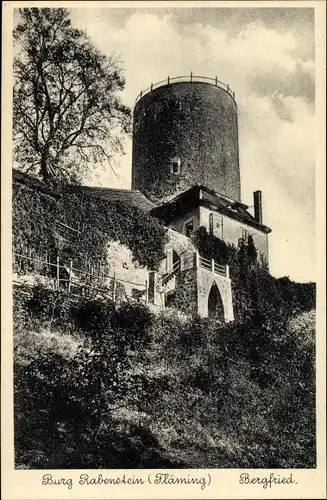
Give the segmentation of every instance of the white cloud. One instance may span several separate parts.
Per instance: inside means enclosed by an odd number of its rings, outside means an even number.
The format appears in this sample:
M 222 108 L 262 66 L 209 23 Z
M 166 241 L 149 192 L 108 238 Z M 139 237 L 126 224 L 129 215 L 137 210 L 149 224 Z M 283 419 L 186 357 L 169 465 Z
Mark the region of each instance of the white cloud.
M 99 16 L 97 10 L 73 9 L 72 16 L 74 23 L 79 27 L 87 30 L 92 39 L 103 52 L 110 54 L 114 51 L 121 54 L 127 82 L 123 97 L 126 104 L 132 106 L 139 91 L 168 76 L 177 76 L 190 73 L 216 77 L 229 84 L 235 90 L 239 111 L 240 158 L 241 162 L 242 196 L 245 203 L 252 205 L 252 192 L 257 189 L 263 190 L 266 224 L 272 226 L 271 243 L 271 272 L 277 275 L 286 275 L 299 280 L 314 280 L 314 141 L 315 119 L 310 101 L 314 75 L 314 64 L 311 58 L 303 59 L 304 42 L 299 29 L 285 32 L 267 28 L 262 22 L 250 23 L 240 32 L 232 36 L 226 30 L 212 26 L 194 23 L 181 25 L 173 22 L 173 14 L 162 16 L 140 10 L 130 16 L 120 28 L 110 22 L 109 14 Z M 127 141 L 127 154 L 121 160 L 121 170 L 124 174 L 119 181 L 111 175 L 101 177 L 103 184 L 130 187 L 131 163 L 131 142 Z

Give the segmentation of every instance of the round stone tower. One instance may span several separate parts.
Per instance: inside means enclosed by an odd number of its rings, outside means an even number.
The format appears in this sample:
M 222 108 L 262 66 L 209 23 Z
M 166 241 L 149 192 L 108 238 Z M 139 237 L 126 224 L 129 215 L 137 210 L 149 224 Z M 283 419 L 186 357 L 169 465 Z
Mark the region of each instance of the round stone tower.
M 203 77 L 195 77 L 191 76 L 172 78 L 153 85 L 138 96 L 134 110 L 132 178 L 132 189 L 138 189 L 154 201 L 163 201 L 197 184 L 203 185 L 240 202 L 240 181 L 238 139 L 237 107 L 233 93 L 229 87 L 215 79 Z

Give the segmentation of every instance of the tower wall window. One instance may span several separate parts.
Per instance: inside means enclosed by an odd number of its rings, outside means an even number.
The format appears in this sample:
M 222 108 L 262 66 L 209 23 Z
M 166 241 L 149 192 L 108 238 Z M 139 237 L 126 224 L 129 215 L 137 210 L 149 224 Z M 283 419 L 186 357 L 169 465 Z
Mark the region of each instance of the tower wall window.
M 213 213 L 212 212 L 209 216 L 209 233 L 214 236 L 221 238 L 223 237 L 223 217 L 217 214 Z
M 176 175 L 180 173 L 181 167 L 181 162 L 180 158 L 175 158 L 171 160 L 170 169 L 171 169 L 171 173 Z

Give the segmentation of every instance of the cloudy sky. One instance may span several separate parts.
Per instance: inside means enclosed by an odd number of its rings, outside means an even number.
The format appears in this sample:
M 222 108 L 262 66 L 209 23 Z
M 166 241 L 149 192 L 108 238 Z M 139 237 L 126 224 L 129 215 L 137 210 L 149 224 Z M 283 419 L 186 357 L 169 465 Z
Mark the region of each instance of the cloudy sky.
M 70 10 L 74 25 L 85 30 L 103 53 L 119 55 L 126 79 L 126 87 L 122 96 L 125 103 L 132 107 L 138 93 L 152 82 L 189 73 L 214 77 L 229 84 L 235 92 L 239 113 L 239 134 L 242 201 L 252 206 L 252 192 L 258 189 L 263 190 L 264 222 L 274 230 L 270 237 L 270 271 L 276 276 L 287 275 L 299 281 L 315 280 L 315 158 L 314 131 L 315 127 L 314 104 L 314 10 L 309 8 L 173 8 L 118 8 L 90 9 L 74 8 Z M 116 176 L 109 170 L 90 182 L 108 186 L 129 188 L 131 183 L 131 140 L 126 140 L 126 155 L 120 158 Z

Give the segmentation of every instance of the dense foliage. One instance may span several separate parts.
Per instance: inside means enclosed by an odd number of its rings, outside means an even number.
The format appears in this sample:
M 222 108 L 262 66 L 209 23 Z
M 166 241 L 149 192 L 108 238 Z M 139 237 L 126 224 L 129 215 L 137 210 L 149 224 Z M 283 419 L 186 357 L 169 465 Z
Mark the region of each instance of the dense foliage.
M 180 319 L 171 311 L 155 316 L 145 306 L 137 303 L 118 306 L 110 302 L 77 300 L 36 288 L 30 298 L 15 295 L 15 443 L 16 466 L 26 468 L 96 468 L 175 467 L 182 468 L 231 467 L 272 468 L 315 467 L 315 325 L 313 311 L 295 313 L 296 309 L 310 309 L 310 303 L 272 308 L 258 323 L 256 313 L 246 321 L 222 326 L 212 320 L 193 317 Z
M 14 39 L 16 46 L 16 56 L 14 62 L 13 120 L 15 158 L 19 166 L 39 176 L 47 183 L 77 181 L 97 162 L 111 161 L 114 153 L 122 150 L 122 135 L 129 131 L 130 119 L 130 110 L 123 105 L 117 94 L 123 90 L 125 83 L 116 60 L 101 53 L 91 42 L 86 33 L 73 27 L 67 9 L 57 8 L 19 8 L 18 22 L 14 30 Z
M 41 324 L 50 325 L 46 322 L 58 307 L 45 309 L 46 298 L 52 300 L 51 291 L 44 291 L 43 299 L 36 291 L 27 301 L 16 318 L 15 422 L 16 431 L 15 436 L 17 464 L 24 467 L 60 468 L 97 467 L 137 467 L 141 454 L 143 464 L 150 466 L 157 463 L 159 467 L 172 464 L 161 457 L 160 446 L 149 430 L 139 424 L 118 421 L 114 413 L 121 408 L 142 408 L 145 388 L 149 388 L 144 372 L 146 368 L 145 350 L 151 340 L 150 333 L 155 318 L 143 304 L 126 304 L 117 308 L 113 303 L 94 301 L 70 304 L 68 316 L 75 322 L 75 329 L 84 337 L 73 356 L 64 349 L 50 349 L 44 344 L 30 352 L 17 348 L 26 335 L 26 316 L 24 322 L 22 310 L 27 311 L 34 328 L 37 317 L 43 312 Z M 66 328 L 67 318 L 61 317 L 62 325 Z M 134 370 L 137 364 L 142 370 Z M 57 315 L 56 329 L 60 320 Z
M 276 310 L 280 312 L 281 317 L 284 313 L 287 319 L 298 312 L 312 310 L 315 306 L 315 287 L 314 283 L 299 284 L 292 281 L 287 277 L 277 279 L 270 275 L 266 262 L 257 252 L 253 239 L 250 234 L 247 243 L 241 240 L 237 248 L 208 233 L 205 227 L 200 227 L 195 233 L 193 240 L 199 251 L 200 255 L 208 259 L 213 259 L 220 264 L 229 265 L 232 285 L 234 313 L 237 321 L 242 322 L 254 321 L 259 325 L 264 321 L 274 316 Z
M 40 259 L 44 260 L 46 251 L 53 264 L 59 254 L 61 262 L 67 264 L 72 259 L 76 268 L 85 269 L 88 263 L 106 266 L 106 253 L 107 245 L 110 240 L 118 241 L 130 248 L 136 261 L 140 264 L 155 268 L 162 258 L 165 239 L 165 230 L 158 221 L 137 208 L 125 202 L 105 200 L 88 196 L 81 191 L 74 190 L 67 188 L 56 192 L 56 198 L 24 185 L 20 184 L 13 184 L 13 244 L 16 252 L 25 254 L 29 252 Z M 62 235 L 62 228 L 57 221 L 80 230 L 77 231 L 67 229 Z M 26 261 L 22 261 L 21 266 L 31 266 Z
M 208 259 L 214 259 L 218 263 L 222 265 L 230 264 L 232 260 L 236 253 L 236 248 L 232 245 L 226 244 L 224 241 L 217 237 L 208 233 L 206 228 L 202 226 L 194 232 L 193 241 L 197 248 L 201 256 Z

